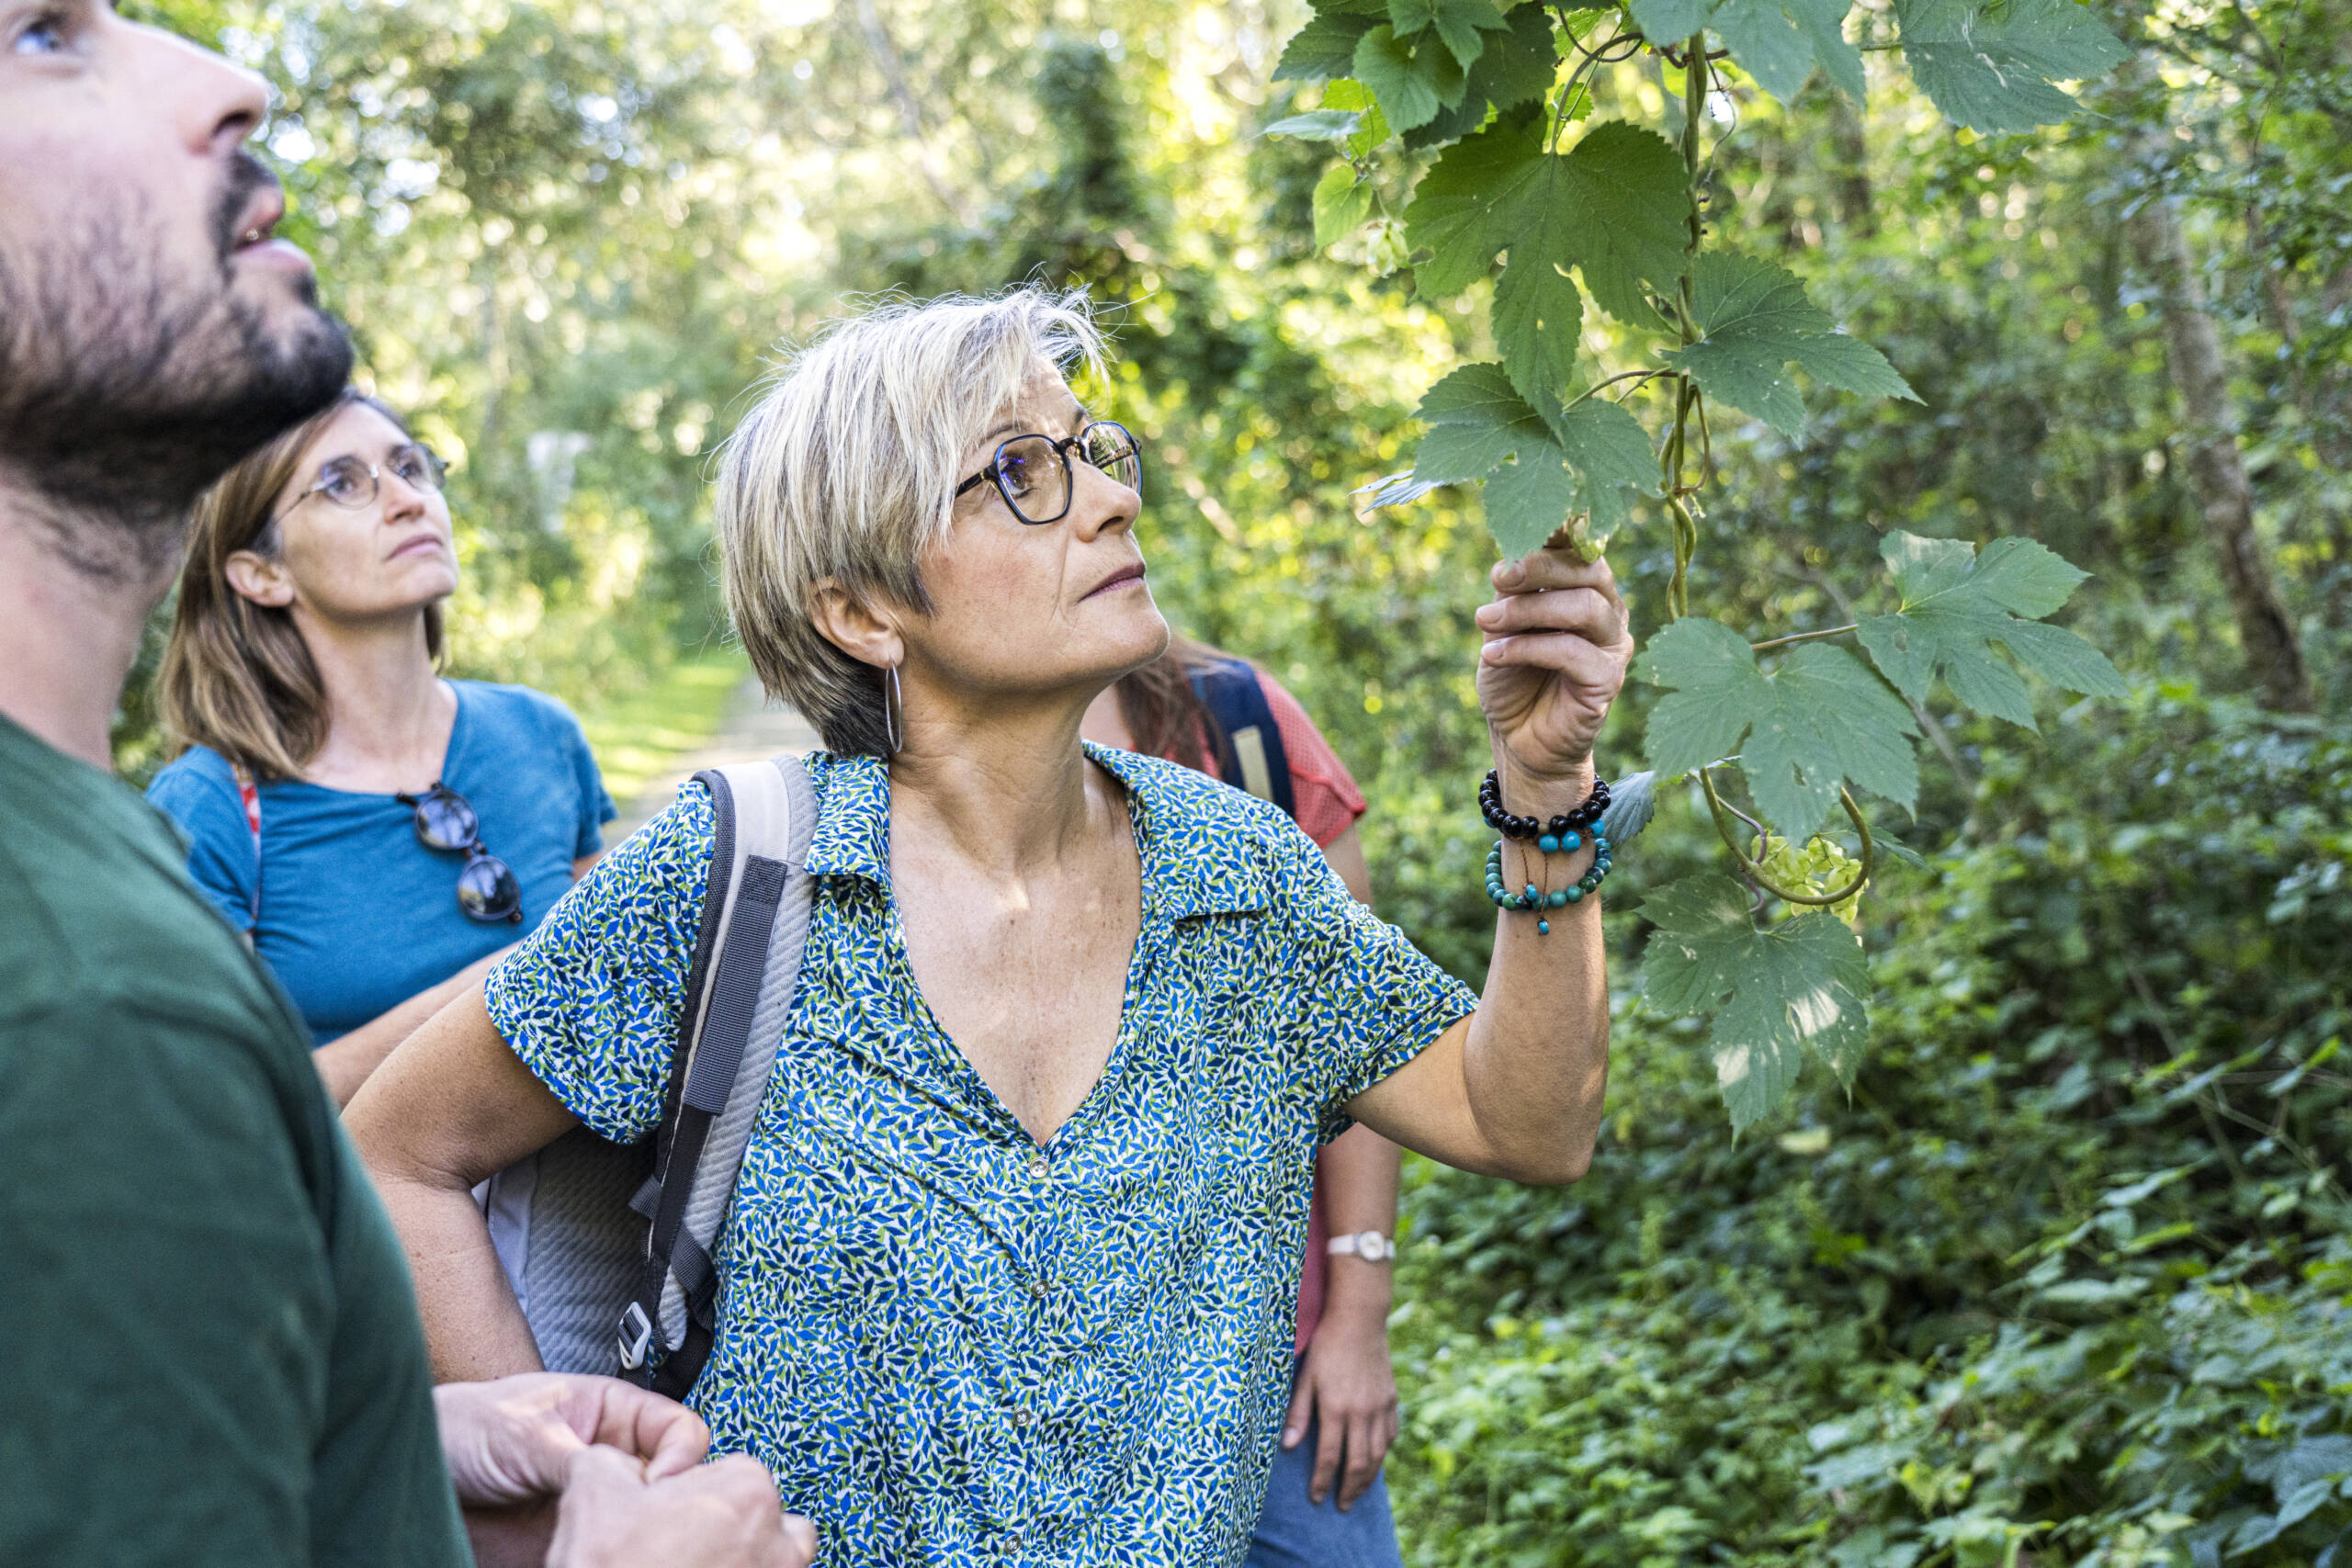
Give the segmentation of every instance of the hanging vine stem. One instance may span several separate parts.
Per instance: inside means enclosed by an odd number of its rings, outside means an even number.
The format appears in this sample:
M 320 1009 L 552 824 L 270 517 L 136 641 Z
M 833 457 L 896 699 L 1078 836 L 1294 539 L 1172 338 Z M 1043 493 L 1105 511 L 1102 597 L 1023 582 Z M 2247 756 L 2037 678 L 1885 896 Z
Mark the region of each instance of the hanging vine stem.
M 1849 624 L 1845 626 L 1819 630 L 1788 635 L 1781 637 L 1752 643 L 1750 647 L 1752 652 L 1759 653 L 1806 642 L 1835 637 L 1857 631 L 1857 625 Z
M 1770 895 L 1791 904 L 1824 908 L 1837 905 L 1862 891 L 1875 872 L 1876 844 L 1865 817 L 1849 791 L 1841 786 L 1839 794 L 1840 802 L 1859 834 L 1861 852 L 1855 874 L 1846 886 L 1823 895 L 1799 891 L 1781 886 L 1759 863 L 1740 848 L 1728 807 L 1717 792 L 1709 770 L 1702 767 L 1697 773 L 1719 834 L 1750 882 Z
M 1664 499 L 1672 521 L 1674 565 L 1668 591 L 1669 615 L 1678 619 L 1689 615 L 1687 572 L 1698 547 L 1699 531 L 1690 500 L 1713 477 L 1712 435 L 1702 394 L 1687 376 L 1678 376 L 1674 418 L 1660 457 Z M 1736 814 L 1722 798 L 1706 767 L 1697 773 L 1718 834 L 1752 886 L 1792 905 L 1828 908 L 1854 896 L 1867 885 L 1875 870 L 1876 848 L 1867 820 L 1849 791 L 1840 786 L 1839 800 L 1860 836 L 1861 853 L 1854 877 L 1845 887 L 1821 895 L 1783 886 L 1743 849 L 1731 818 Z M 1710 59 L 1702 32 L 1686 40 L 1679 58 L 1669 47 L 1659 51 L 1682 69 L 1684 118 L 1680 149 L 1692 196 L 1687 254 L 1695 261 L 1705 233 L 1698 196 L 1702 161 L 1700 122 L 1713 85 Z M 1695 322 L 1690 268 L 1686 268 L 1677 290 L 1672 321 L 1686 346 L 1701 336 Z M 1685 479 L 1690 427 L 1696 413 L 1701 450 L 1696 479 Z M 1760 650 L 1852 630 L 1847 626 L 1836 632 L 1804 633 L 1755 646 Z

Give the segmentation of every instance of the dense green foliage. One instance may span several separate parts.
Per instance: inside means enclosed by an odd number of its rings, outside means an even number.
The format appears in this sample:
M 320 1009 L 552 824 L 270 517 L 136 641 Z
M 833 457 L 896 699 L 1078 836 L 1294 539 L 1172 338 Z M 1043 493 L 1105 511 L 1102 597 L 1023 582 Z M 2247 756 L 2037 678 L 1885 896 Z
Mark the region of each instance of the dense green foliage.
M 2351 11 L 2305 3 L 2102 11 L 2135 55 L 2056 130 L 1962 134 L 1883 58 L 1893 14 L 1869 4 L 1850 21 L 1870 94 L 1724 85 L 1736 123 L 1709 171 L 1710 243 L 1786 269 L 1833 320 L 1881 350 L 1921 401 L 1816 395 L 1795 435 L 1760 419 L 1713 430 L 1718 477 L 1687 592 L 1746 639 L 1872 620 L 1903 605 L 1888 541 L 1917 559 L 2028 538 L 2088 571 L 2059 618 L 2114 659 L 2132 695 L 2087 705 L 2042 682 L 1953 700 L 1982 643 L 1962 635 L 1919 697 L 1916 815 L 1871 814 L 1891 861 L 1860 915 L 1875 1041 L 1847 1095 L 1822 1072 L 1734 1141 L 1701 1027 L 1657 1016 L 1636 989 L 1651 892 L 1720 863 L 1704 805 L 1676 785 L 1608 888 L 1619 993 L 1610 1129 L 1586 1183 L 1537 1193 L 1414 1165 L 1398 1339 L 1408 1424 L 1391 1474 L 1417 1564 L 1952 1563 L 2315 1563 L 2351 1526 L 2352 1331 L 2344 1180 L 2352 1021 L 2352 736 L 2341 722 L 2264 714 L 2207 536 L 2155 301 L 2127 219 L 2157 192 L 2178 203 L 2224 348 L 2254 512 L 2326 716 L 2343 713 L 2352 610 Z M 1080 280 L 1117 308 L 1121 378 L 1100 398 L 1148 440 L 1144 542 L 1159 601 L 1186 628 L 1267 661 L 1326 727 L 1374 803 L 1365 829 L 1385 911 L 1473 982 L 1491 933 L 1472 796 L 1486 745 L 1470 689 L 1485 503 L 1459 486 L 1360 520 L 1358 489 L 1411 462 L 1425 389 L 1501 352 L 1488 298 L 1417 301 L 1388 231 L 1431 152 L 1381 152 L 1370 180 L 1332 189 L 1330 144 L 1259 134 L 1295 115 L 1365 109 L 1271 77 L 1306 8 L 1107 3 L 1077 12 L 906 0 L 629 6 L 434 0 L 368 6 L 223 1 L 173 13 L 269 74 L 288 110 L 275 128 L 334 301 L 355 319 L 372 374 L 455 452 L 470 579 L 455 626 L 461 664 L 579 692 L 628 686 L 708 633 L 703 465 L 770 345 L 852 291 Z M 1662 625 L 1675 551 L 1656 502 L 1631 498 L 1610 552 L 1645 636 Z M 1604 740 L 1605 769 L 1635 766 L 1666 688 L 1636 682 Z M 1631 60 L 1603 87 L 1629 118 L 1670 124 L 1674 84 Z M 529 460 L 535 433 L 585 434 L 564 498 Z M 1633 363 L 1606 306 L 1582 320 L 1579 353 Z M 1774 871 L 1842 882 L 1828 859 Z

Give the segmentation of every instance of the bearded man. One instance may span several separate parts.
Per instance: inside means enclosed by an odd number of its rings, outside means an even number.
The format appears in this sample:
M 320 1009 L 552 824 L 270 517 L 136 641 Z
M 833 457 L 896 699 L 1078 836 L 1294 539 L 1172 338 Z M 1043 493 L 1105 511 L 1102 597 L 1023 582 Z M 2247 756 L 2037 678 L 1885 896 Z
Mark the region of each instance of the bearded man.
M 700 1468 L 708 1431 L 684 1409 L 613 1380 L 542 1376 L 430 1390 L 424 1346 L 397 1241 L 308 1061 L 304 1033 L 277 988 L 184 876 L 182 852 L 161 818 L 110 773 L 109 720 L 149 614 L 171 580 L 191 502 L 234 461 L 335 396 L 352 366 L 345 333 L 318 308 L 309 259 L 271 232 L 285 210 L 278 185 L 242 145 L 265 114 L 261 84 L 220 60 L 89 0 L 0 0 L 0 1563 L 254 1568 L 317 1564 L 458 1568 L 469 1561 L 460 1500 L 485 1561 L 707 1568 L 804 1568 L 814 1548 L 804 1521 L 784 1521 L 766 1472 L 741 1457 Z

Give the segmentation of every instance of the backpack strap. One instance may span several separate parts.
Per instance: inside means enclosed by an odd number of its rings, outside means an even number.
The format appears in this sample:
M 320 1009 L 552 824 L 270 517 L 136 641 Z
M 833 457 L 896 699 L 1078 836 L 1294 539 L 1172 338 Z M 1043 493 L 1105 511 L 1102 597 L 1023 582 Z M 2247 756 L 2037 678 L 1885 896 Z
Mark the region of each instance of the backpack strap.
M 813 785 L 799 758 L 787 756 L 696 773 L 711 794 L 716 829 L 705 900 L 657 1145 L 657 1168 L 631 1205 L 650 1219 L 643 1270 L 619 1323 L 620 1365 L 631 1380 L 677 1399 L 690 1389 L 707 1357 L 715 1329 L 717 1278 L 710 1259 L 792 1008 L 814 891 L 804 866 L 817 816 Z
M 1232 658 L 1196 667 L 1189 674 L 1190 684 L 1212 718 L 1217 742 L 1219 775 L 1228 784 L 1272 803 L 1295 818 L 1295 804 L 1291 773 L 1280 729 L 1255 670 L 1244 660 Z

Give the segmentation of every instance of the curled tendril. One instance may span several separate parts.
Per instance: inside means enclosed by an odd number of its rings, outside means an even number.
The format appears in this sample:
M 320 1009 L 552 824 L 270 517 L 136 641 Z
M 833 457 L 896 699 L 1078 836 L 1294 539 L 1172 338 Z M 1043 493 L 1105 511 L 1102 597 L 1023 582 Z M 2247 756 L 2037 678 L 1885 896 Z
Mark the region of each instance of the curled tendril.
M 1860 835 L 1861 853 L 1855 876 L 1846 886 L 1822 895 L 1783 887 L 1740 847 L 1736 829 L 1732 825 L 1730 809 L 1718 794 L 1708 769 L 1702 767 L 1697 773 L 1720 836 L 1749 881 L 1770 895 L 1791 904 L 1826 908 L 1841 903 L 1863 890 L 1875 871 L 1876 845 L 1866 818 L 1848 789 L 1840 787 L 1839 801 Z

